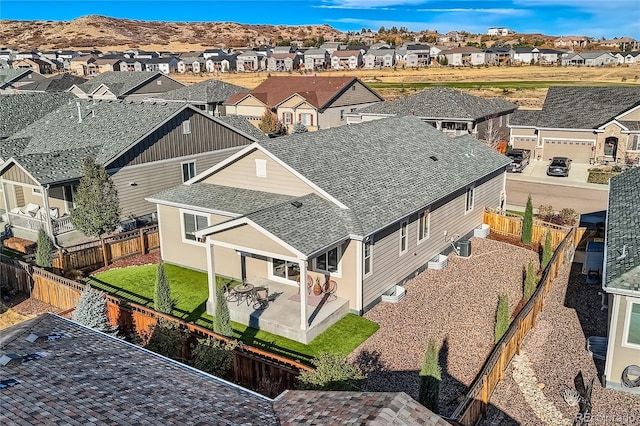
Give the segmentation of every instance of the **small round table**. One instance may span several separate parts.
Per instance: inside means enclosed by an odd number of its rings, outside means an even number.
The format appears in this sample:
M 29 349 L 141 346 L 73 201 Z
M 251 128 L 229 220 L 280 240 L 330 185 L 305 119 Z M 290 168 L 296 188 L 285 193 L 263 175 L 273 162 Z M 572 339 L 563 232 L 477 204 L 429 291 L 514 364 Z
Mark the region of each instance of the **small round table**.
M 238 305 L 245 301 L 246 301 L 248 305 L 253 301 L 253 294 L 254 286 L 248 283 L 246 284 L 240 284 L 234 287 L 233 287 L 232 291 L 238 295 Z

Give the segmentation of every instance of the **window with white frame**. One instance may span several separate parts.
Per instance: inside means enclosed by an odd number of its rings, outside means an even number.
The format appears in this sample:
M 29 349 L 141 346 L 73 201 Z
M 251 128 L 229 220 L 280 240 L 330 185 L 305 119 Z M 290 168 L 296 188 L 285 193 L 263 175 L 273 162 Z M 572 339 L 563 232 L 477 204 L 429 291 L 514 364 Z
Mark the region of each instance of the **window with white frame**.
M 195 234 L 195 232 L 199 230 L 204 229 L 209 226 L 208 223 L 208 216 L 194 213 L 183 212 L 183 219 L 184 239 L 188 240 L 197 241 Z
M 400 228 L 400 244 L 399 250 L 400 254 L 403 254 L 407 252 L 408 248 L 407 233 L 408 223 L 405 221 L 401 223 Z
M 300 277 L 300 267 L 299 263 L 273 258 L 272 261 L 272 276 L 292 281 L 297 281 Z
M 256 177 L 260 177 L 265 178 L 267 177 L 267 166 L 266 168 L 267 163 L 266 159 L 255 159 L 256 169 Z
M 371 241 L 364 242 L 363 253 L 363 275 L 366 276 L 372 273 L 372 245 Z
M 196 161 L 192 161 L 188 162 L 184 162 L 180 165 L 182 165 L 182 178 L 183 182 L 185 182 L 189 180 L 195 176 L 196 175 L 195 162 Z
M 631 149 L 636 151 L 640 151 L 640 134 L 631 134 L 633 135 L 629 135 L 630 140 L 631 144 L 630 142 Z
M 293 120 L 293 114 L 290 112 L 284 112 L 283 115 L 283 120 L 285 124 L 292 124 Z
M 628 301 L 627 304 L 627 312 L 624 329 L 624 346 L 628 346 L 640 349 L 640 303 Z
M 468 212 L 474 209 L 474 202 L 475 188 L 473 187 L 469 187 L 466 192 L 465 207 L 465 212 Z
M 38 195 L 38 196 L 42 195 L 42 191 L 41 188 L 32 188 L 32 194 L 34 195 Z
M 419 214 L 418 229 L 418 243 L 428 238 L 430 234 L 430 212 L 431 211 L 427 210 Z
M 333 273 L 337 273 L 339 269 L 339 263 L 341 254 L 340 251 L 340 246 L 336 246 L 326 252 L 315 258 L 314 265 L 314 269 L 318 271 Z
M 311 126 L 312 124 L 312 115 L 308 113 L 303 113 L 301 114 L 300 115 L 300 120 L 303 125 L 307 126 Z
M 191 133 L 190 120 L 184 120 L 182 124 L 182 128 L 183 134 L 189 134 Z

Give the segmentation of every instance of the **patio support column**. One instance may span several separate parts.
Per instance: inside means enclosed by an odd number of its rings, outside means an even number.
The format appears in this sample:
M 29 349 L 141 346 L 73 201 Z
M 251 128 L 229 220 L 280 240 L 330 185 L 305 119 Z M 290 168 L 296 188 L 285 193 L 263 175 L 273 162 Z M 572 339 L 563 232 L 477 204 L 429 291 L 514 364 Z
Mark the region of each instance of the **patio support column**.
M 307 261 L 301 259 L 299 263 L 300 269 L 300 294 L 301 316 L 301 322 L 300 326 L 301 330 L 306 330 L 308 326 L 307 321 L 307 281 Z
M 55 242 L 55 237 L 53 232 L 53 228 L 51 220 L 49 198 L 49 185 L 45 186 L 41 186 L 41 191 L 43 200 L 43 204 L 45 209 L 44 222 L 45 220 L 45 230 L 51 239 L 51 240 Z
M 209 295 L 206 304 L 206 310 L 209 315 L 216 316 L 217 291 L 214 259 L 214 244 L 207 242 L 206 245 L 207 274 L 208 280 L 208 291 Z
M 11 220 L 9 214 L 10 208 L 7 193 L 7 187 L 5 182 L 4 179 L 0 178 L 0 183 L 5 207 L 5 211 L 8 225 L 11 225 Z

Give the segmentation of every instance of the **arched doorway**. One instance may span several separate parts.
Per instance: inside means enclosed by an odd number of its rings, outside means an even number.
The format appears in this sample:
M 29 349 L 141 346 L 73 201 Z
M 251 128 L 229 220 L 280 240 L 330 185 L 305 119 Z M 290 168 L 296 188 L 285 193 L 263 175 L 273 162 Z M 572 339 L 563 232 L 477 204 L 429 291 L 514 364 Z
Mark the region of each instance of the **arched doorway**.
M 616 158 L 618 143 L 618 138 L 616 137 L 608 137 L 605 139 L 604 150 L 604 155 L 610 157 Z

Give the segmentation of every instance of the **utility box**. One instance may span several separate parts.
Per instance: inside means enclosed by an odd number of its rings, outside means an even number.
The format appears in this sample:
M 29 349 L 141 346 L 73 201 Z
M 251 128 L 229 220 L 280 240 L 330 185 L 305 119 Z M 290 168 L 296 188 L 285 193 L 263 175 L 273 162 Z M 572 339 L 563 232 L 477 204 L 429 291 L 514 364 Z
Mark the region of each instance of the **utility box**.
M 585 253 L 585 258 L 582 269 L 582 274 L 587 274 L 587 281 L 591 283 L 598 284 L 603 270 L 604 242 L 595 240 L 587 242 Z
M 469 240 L 464 240 L 456 242 L 456 246 L 458 253 L 460 257 L 467 258 L 471 256 L 471 241 Z

